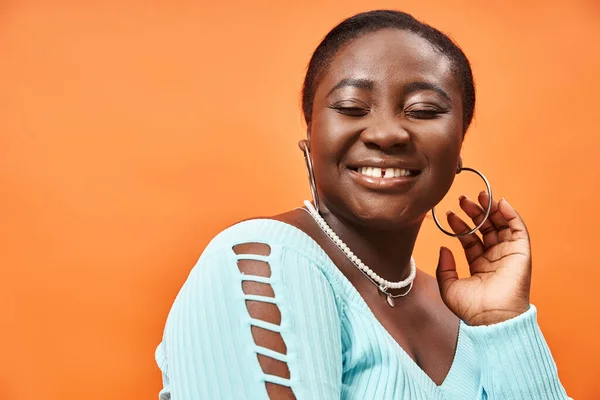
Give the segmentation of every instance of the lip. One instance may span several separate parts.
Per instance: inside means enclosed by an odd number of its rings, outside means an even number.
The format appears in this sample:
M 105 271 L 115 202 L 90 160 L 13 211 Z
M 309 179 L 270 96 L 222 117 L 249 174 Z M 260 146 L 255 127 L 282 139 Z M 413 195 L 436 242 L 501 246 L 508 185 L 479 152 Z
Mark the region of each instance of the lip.
M 350 168 L 348 168 L 351 178 L 358 184 L 369 189 L 378 190 L 384 190 L 391 191 L 405 189 L 413 185 L 420 174 L 415 175 L 390 178 L 373 177 L 364 175 Z M 386 168 L 404 168 L 402 167 L 393 167 L 389 166 Z M 369 166 L 373 166 L 373 164 L 369 164 Z M 409 169 L 408 167 L 403 169 Z
M 366 160 L 362 160 L 348 165 L 348 168 L 353 169 L 357 169 L 363 167 L 378 167 L 383 169 L 386 168 L 394 168 L 410 170 L 420 172 L 421 168 L 417 166 L 412 163 L 406 162 L 402 160 L 394 160 L 372 159 L 368 159 Z

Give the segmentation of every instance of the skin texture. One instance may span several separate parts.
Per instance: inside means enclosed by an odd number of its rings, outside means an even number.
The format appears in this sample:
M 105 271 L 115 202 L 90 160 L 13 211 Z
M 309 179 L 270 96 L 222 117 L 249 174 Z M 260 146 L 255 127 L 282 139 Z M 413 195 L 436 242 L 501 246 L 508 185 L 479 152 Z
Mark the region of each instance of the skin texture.
M 449 60 L 428 42 L 412 33 L 391 28 L 360 36 L 343 47 L 336 55 L 327 71 L 320 79 L 315 95 L 312 120 L 308 130 L 308 142 L 302 141 L 299 146 L 309 145 L 321 204 L 320 213 L 339 236 L 377 274 L 392 282 L 408 277 L 409 262 L 420 226 L 425 216 L 447 193 L 455 177 L 463 141 L 462 91 Z M 470 325 L 487 325 L 504 321 L 528 310 L 531 269 L 529 238 L 524 223 L 507 201 L 493 204 L 491 218 L 481 227 L 482 238 L 475 234 L 461 239 L 472 275 L 458 280 L 453 254 L 442 247 L 437 272 L 437 280 L 419 271 L 412 290 L 407 296 L 397 300 L 394 308 L 389 307 L 378 290 L 333 244 L 307 213 L 297 210 L 273 217 L 299 228 L 315 239 L 359 292 L 376 317 L 397 342 L 436 384 L 441 384 L 450 369 L 456 348 L 459 319 Z M 366 184 L 352 168 L 381 162 L 415 170 L 419 173 L 402 184 L 387 188 Z M 480 222 L 488 197 L 482 193 L 476 201 L 461 196 L 460 206 L 473 220 L 471 224 Z M 470 226 L 451 212 L 447 219 L 454 232 L 465 232 Z M 285 398 L 293 395 L 289 389 L 276 386 L 269 389 L 271 398 Z M 267 318 L 270 311 L 258 308 L 253 311 Z M 286 373 L 274 367 L 271 373 Z M 269 342 L 258 335 L 254 339 Z

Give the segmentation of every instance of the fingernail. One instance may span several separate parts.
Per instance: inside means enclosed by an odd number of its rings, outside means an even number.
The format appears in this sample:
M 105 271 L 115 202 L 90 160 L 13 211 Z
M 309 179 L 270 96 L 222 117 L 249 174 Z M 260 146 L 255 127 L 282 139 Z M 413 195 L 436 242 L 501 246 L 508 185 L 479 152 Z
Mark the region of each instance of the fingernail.
M 459 201 L 461 201 L 468 198 L 467 197 L 467 196 L 463 194 L 464 195 L 459 196 Z
M 479 193 L 480 196 L 488 193 L 484 190 Z
M 447 216 L 455 214 L 452 210 L 448 210 L 446 213 Z

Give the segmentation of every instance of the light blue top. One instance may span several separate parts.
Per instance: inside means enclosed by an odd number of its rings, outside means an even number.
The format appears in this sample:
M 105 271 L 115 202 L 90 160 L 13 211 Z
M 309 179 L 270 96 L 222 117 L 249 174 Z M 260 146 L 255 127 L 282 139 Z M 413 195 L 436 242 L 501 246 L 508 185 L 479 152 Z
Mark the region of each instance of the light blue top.
M 439 400 L 495 399 L 536 400 L 568 398 L 558 378 L 556 366 L 536 320 L 536 309 L 533 305 L 527 312 L 509 321 L 489 326 L 471 327 L 461 322 L 455 358 L 447 377 L 441 385 L 436 385 L 396 342 L 374 316 L 360 295 L 314 240 L 295 227 L 275 220 L 257 219 L 239 223 L 217 235 L 202 254 L 174 302 L 166 323 L 163 339 L 156 351 L 156 360 L 162 372 L 164 387 L 160 394 L 160 400 L 233 399 L 269 399 L 264 382 L 289 386 L 298 400 L 332 399 L 408 399 Z M 287 346 L 287 354 L 281 354 L 255 344 L 251 331 L 252 324 L 279 333 Z M 265 301 L 276 304 L 281 314 L 281 325 L 276 325 L 250 317 L 245 300 Z M 290 380 L 263 373 L 256 354 L 261 354 L 287 363 L 290 373 Z M 242 274 L 236 265 L 239 259 L 256 259 L 268 263 L 272 274 L 268 277 Z M 244 280 L 263 282 L 272 286 L 275 298 L 246 295 L 241 288 Z M 267 244 L 270 248 L 269 256 L 235 254 L 233 246 L 250 242 Z

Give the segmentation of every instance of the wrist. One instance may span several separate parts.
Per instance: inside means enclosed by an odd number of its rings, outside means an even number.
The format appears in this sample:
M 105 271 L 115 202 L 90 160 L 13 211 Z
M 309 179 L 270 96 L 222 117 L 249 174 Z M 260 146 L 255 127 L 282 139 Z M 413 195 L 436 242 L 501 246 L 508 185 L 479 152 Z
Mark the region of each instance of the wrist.
M 527 305 L 523 305 L 516 307 L 512 309 L 502 310 L 491 310 L 482 312 L 475 315 L 467 320 L 464 321 L 467 325 L 472 326 L 487 326 L 501 323 L 510 320 L 519 316 L 528 311 L 530 307 L 528 302 Z

